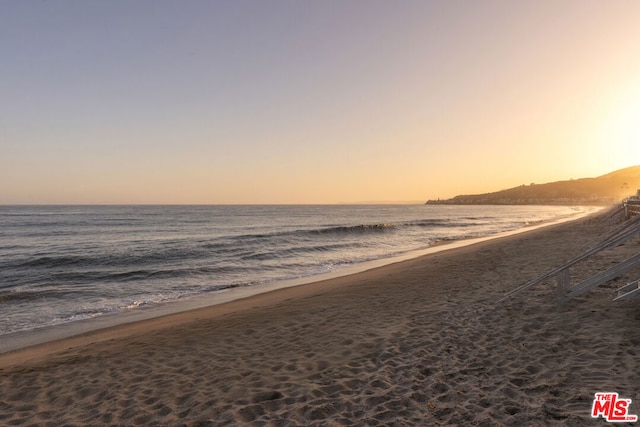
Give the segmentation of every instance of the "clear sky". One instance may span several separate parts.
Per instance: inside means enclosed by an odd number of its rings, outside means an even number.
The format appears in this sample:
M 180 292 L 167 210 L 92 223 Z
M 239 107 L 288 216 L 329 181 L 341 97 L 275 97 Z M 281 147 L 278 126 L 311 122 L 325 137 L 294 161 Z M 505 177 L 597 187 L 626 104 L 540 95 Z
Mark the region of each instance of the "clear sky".
M 524 184 L 594 176 L 640 163 L 640 1 L 610 0 L 461 1 L 293 0 L 166 1 L 0 0 L 0 204 L 46 203 L 336 203 L 376 201 L 413 201 L 498 190 Z

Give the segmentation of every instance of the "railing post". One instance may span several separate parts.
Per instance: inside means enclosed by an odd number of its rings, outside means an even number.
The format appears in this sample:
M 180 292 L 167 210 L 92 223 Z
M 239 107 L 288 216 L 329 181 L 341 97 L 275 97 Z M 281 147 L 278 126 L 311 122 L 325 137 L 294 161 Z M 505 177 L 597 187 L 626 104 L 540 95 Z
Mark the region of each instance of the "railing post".
M 556 309 L 558 312 L 562 311 L 565 296 L 570 286 L 570 267 L 560 270 L 556 276 Z
M 565 295 L 567 289 L 569 289 L 570 275 L 570 270 L 571 269 L 567 268 L 562 270 L 557 274 L 556 279 L 557 283 L 556 288 L 556 295 L 558 300 L 562 299 Z

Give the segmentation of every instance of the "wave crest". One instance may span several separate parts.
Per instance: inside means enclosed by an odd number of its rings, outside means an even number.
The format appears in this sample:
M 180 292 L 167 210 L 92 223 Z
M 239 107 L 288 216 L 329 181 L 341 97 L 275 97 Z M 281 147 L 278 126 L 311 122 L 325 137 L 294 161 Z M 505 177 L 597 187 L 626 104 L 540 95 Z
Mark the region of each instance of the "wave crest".
M 309 233 L 316 234 L 353 234 L 375 232 L 382 232 L 391 231 L 396 228 L 396 225 L 391 223 L 384 223 L 380 224 L 362 224 L 354 226 L 342 226 L 332 227 L 314 230 L 309 231 Z

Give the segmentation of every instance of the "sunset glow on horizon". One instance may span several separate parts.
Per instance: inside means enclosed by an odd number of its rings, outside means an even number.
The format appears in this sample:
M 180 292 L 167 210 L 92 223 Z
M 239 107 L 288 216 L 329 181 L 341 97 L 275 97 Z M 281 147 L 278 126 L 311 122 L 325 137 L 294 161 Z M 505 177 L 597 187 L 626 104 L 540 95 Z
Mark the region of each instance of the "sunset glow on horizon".
M 596 176 L 640 163 L 640 2 L 620 1 L 399 1 L 282 1 L 216 1 L 4 2 L 0 7 L 0 54 L 3 58 L 0 102 L 0 204 L 212 204 L 417 202 L 463 194 L 490 192 L 525 184 Z

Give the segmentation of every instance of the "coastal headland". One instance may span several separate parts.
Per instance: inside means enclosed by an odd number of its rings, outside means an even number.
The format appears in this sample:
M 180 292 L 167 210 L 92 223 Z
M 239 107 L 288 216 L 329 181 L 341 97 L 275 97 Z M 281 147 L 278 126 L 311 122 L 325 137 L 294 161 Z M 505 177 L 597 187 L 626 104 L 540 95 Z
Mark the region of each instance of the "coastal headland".
M 428 200 L 425 204 L 464 205 L 599 205 L 606 206 L 636 193 L 640 194 L 640 165 L 622 169 L 594 178 L 584 178 L 553 182 L 541 184 L 532 183 L 508 189 L 484 194 L 460 195 L 447 199 Z

